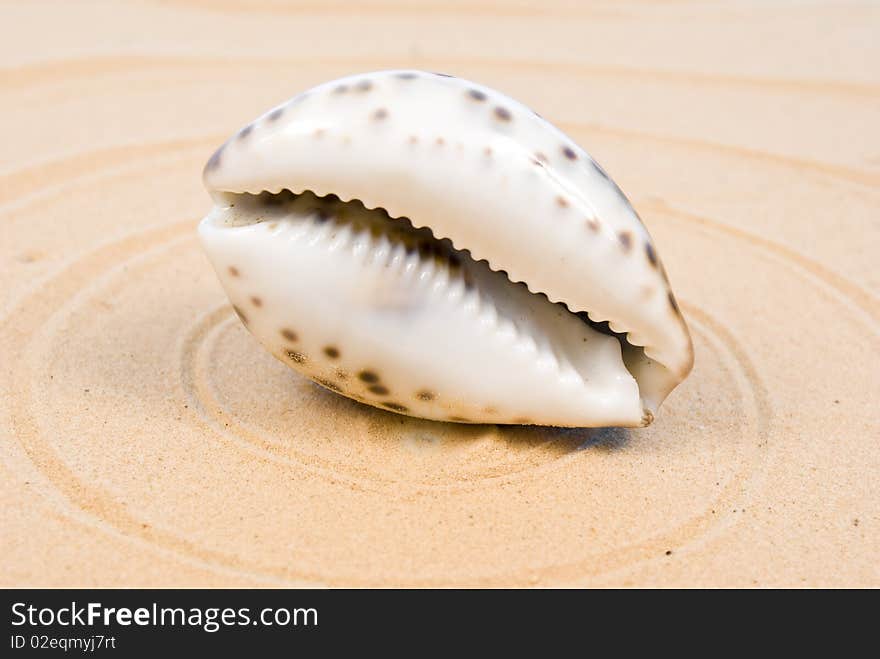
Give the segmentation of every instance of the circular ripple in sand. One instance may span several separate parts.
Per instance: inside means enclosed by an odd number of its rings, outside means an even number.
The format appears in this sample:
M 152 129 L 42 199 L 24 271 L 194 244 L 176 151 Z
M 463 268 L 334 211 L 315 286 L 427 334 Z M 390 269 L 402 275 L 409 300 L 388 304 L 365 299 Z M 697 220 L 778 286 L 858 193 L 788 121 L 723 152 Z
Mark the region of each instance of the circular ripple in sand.
M 712 391 L 712 404 L 674 397 L 654 427 L 638 431 L 474 427 L 426 422 L 367 408 L 321 390 L 268 356 L 233 318 L 192 236 L 193 223 L 184 221 L 126 238 L 85 255 L 28 295 L 8 321 L 31 324 L 37 331 L 20 337 L 16 375 L 23 383 L 14 405 L 22 444 L 52 486 L 98 523 L 206 563 L 269 579 L 331 583 L 527 583 L 541 578 L 563 579 L 642 558 L 659 536 L 679 544 L 707 531 L 763 461 L 761 443 L 767 403 L 742 348 L 700 308 L 685 305 L 693 320 L 700 362 L 688 385 L 692 392 Z M 683 442 L 674 426 L 684 420 L 699 431 Z M 637 466 L 647 452 L 658 461 L 650 472 Z M 498 547 L 516 548 L 497 569 Z M 628 526 L 655 530 L 640 537 L 626 533 Z M 711 465 L 739 465 L 714 476 Z M 670 505 L 686 497 L 691 506 Z

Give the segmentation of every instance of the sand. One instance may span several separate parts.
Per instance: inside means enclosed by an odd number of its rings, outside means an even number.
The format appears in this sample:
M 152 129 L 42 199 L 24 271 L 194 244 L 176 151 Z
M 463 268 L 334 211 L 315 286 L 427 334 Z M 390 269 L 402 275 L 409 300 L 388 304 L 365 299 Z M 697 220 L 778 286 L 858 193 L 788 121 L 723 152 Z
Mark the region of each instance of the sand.
M 880 428 L 877 407 L 880 337 L 880 129 L 880 8 L 861 3 L 441 2 L 368 1 L 356 16 L 341 3 L 219 2 L 7 3 L 2 6 L 0 201 L 0 584 L 9 586 L 432 585 L 443 586 L 880 586 Z M 695 340 L 696 367 L 646 430 L 568 430 L 439 424 L 376 411 L 321 390 L 271 358 L 237 322 L 196 239 L 195 226 L 210 204 L 199 179 L 202 163 L 226 136 L 268 107 L 317 82 L 352 72 L 405 66 L 444 71 L 484 82 L 525 101 L 591 151 L 627 192 L 656 239 Z

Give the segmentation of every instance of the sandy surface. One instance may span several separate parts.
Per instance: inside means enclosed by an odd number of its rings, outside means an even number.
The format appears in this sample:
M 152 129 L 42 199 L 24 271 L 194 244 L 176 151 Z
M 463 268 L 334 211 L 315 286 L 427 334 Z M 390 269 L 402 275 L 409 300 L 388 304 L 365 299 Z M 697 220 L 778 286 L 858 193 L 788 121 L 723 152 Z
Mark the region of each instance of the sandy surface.
M 534 8 L 549 3 L 427 2 L 420 12 L 401 0 L 365 2 L 363 15 L 345 14 L 342 3 L 220 2 L 165 2 L 2 3 L 0 126 L 0 570 L 2 585 L 553 585 L 880 586 L 880 452 L 877 396 L 880 383 L 880 226 L 880 8 L 870 3 L 561 2 L 552 16 Z M 200 168 L 215 145 L 258 113 L 318 81 L 352 72 L 402 66 L 444 71 L 482 81 L 519 98 L 556 123 L 594 154 L 628 194 L 654 234 L 695 339 L 694 373 L 668 400 L 655 424 L 641 431 L 446 426 L 365 408 L 318 388 L 270 358 L 235 320 L 193 231 L 209 204 L 200 182 Z

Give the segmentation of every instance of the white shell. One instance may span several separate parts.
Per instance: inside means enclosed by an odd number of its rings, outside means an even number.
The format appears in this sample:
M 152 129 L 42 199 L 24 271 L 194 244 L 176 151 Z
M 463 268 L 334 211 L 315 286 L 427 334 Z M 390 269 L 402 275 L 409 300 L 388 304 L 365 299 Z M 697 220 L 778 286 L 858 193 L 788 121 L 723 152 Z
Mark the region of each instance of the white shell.
M 491 89 L 464 80 L 418 71 L 387 71 L 348 77 L 321 85 L 268 112 L 230 139 L 208 162 L 203 177 L 216 205 L 200 226 L 201 239 L 227 293 L 251 331 L 273 354 L 323 385 L 373 405 L 421 417 L 457 421 L 584 426 L 649 424 L 661 401 L 691 370 L 693 355 L 689 334 L 647 231 L 622 193 L 585 151 L 525 106 Z M 573 312 L 588 312 L 592 322 L 608 321 L 612 331 L 627 335 L 628 343 L 598 331 Z

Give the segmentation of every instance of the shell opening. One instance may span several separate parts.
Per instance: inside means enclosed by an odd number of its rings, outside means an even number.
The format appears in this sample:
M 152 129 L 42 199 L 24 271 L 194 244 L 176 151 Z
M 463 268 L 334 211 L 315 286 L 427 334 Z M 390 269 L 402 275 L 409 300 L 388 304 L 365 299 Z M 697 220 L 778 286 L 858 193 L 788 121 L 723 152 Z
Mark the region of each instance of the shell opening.
M 482 267 L 504 276 L 507 286 L 523 288 L 529 294 L 557 307 L 567 315 L 572 315 L 599 333 L 613 337 L 620 343 L 623 364 L 638 383 L 637 365 L 648 360 L 643 347 L 631 343 L 626 332 L 613 330 L 609 321 L 598 322 L 590 318 L 589 310 L 573 310 L 564 300 L 552 301 L 545 293 L 534 290 L 526 281 L 513 281 L 505 270 L 483 259 L 474 259 L 466 246 L 453 244 L 449 238 L 437 238 L 429 226 L 415 226 L 406 216 L 394 217 L 382 206 L 368 207 L 358 199 L 344 200 L 332 193 L 321 196 L 309 190 L 297 193 L 286 188 L 278 191 L 244 192 L 214 191 L 215 203 L 228 207 L 223 226 L 238 227 L 272 221 L 287 208 L 296 207 L 299 212 L 312 212 L 319 223 L 325 222 L 336 228 L 347 228 L 355 232 L 368 231 L 374 238 L 387 240 L 391 245 L 402 246 L 408 254 L 418 253 L 422 259 L 433 259 L 449 268 L 469 286 L 470 273 Z M 643 400 L 645 426 L 652 421 L 655 407 L 650 400 Z

